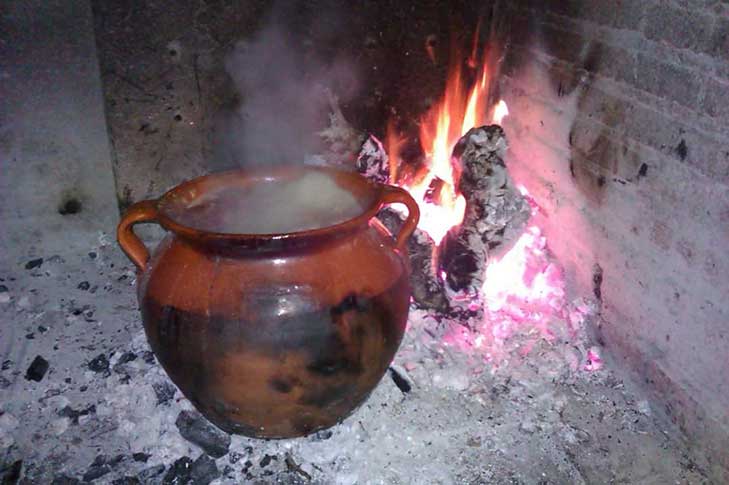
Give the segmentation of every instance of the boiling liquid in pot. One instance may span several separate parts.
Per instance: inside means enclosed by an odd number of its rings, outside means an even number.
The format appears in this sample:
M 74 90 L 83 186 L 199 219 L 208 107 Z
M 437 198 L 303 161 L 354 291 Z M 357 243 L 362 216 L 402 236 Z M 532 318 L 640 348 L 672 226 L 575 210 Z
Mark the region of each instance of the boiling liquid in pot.
M 331 176 L 323 173 L 312 172 L 290 181 L 266 181 L 245 187 L 228 186 L 203 194 L 188 204 L 183 213 L 172 214 L 173 218 L 184 225 L 211 232 L 234 234 L 273 234 L 297 232 L 331 226 L 348 220 L 361 214 L 365 208 L 350 192 L 340 187 Z

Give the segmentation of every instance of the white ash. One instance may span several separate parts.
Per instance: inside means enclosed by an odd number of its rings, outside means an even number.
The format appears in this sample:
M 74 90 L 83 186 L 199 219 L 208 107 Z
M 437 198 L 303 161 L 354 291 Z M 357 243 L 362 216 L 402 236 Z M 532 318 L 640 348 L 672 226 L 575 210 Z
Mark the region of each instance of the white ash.
M 370 135 L 362 145 L 357 160 L 357 171 L 367 178 L 376 182 L 390 184 L 390 179 L 389 158 L 382 144 L 374 135 Z
M 701 458 L 692 458 L 680 436 L 657 411 L 647 416 L 643 398 L 609 366 L 593 372 L 572 368 L 564 357 L 574 343 L 537 341 L 526 356 L 513 347 L 514 354 L 496 367 L 484 360 L 484 353 L 466 352 L 444 338 L 461 325 L 421 310 L 412 310 L 405 339 L 394 363 L 413 385 L 406 394 L 386 375 L 367 402 L 341 424 L 306 438 L 266 442 L 233 435 L 228 454 L 214 461 L 221 475 L 212 484 L 238 483 L 391 484 L 416 483 L 637 483 L 650 476 L 656 483 L 707 483 Z M 82 254 L 67 255 L 52 276 L 23 269 L 24 260 L 0 267 L 0 279 L 17 298 L 0 306 L 0 318 L 15 324 L 0 326 L 3 356 L 0 375 L 11 383 L 0 405 L 0 423 L 3 464 L 22 460 L 22 483 L 50 483 L 63 476 L 78 479 L 103 472 L 93 483 L 108 484 L 123 477 L 137 477 L 141 483 L 160 483 L 176 461 L 186 456 L 193 464 L 204 452 L 181 437 L 175 423 L 180 412 L 193 407 L 178 391 L 169 402 L 158 406 L 153 386 L 168 379 L 151 355 L 141 326 L 130 265 L 115 247 L 104 245 Z M 25 381 L 23 372 L 37 354 L 48 360 L 51 366 L 42 382 Z M 102 352 L 109 359 L 110 375 L 88 371 L 87 363 Z M 95 294 L 76 288 L 81 280 L 99 288 Z M 578 346 L 581 362 L 590 343 L 582 337 Z M 28 296 L 33 306 L 16 305 L 21 296 Z M 120 364 L 123 354 L 135 353 L 136 359 Z M 89 306 L 72 320 L 62 317 Z M 69 408 L 79 421 L 59 414 Z

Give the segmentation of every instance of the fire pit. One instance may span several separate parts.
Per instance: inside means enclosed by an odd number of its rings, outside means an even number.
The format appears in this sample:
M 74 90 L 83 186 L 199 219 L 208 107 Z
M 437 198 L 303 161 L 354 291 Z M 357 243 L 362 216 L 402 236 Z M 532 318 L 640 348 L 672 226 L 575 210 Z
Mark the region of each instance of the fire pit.
M 259 483 L 406 484 L 515 483 L 726 483 L 727 473 L 726 304 L 727 181 L 726 160 L 726 8 L 718 2 L 649 1 L 593 2 L 347 2 L 228 2 L 150 2 L 10 2 L 0 21 L 3 54 L 4 122 L 0 136 L 2 237 L 0 241 L 0 393 L 0 475 L 4 483 L 195 484 Z M 370 187 L 385 183 L 410 194 L 422 216 L 410 239 L 398 238 L 407 214 L 398 204 L 372 206 L 360 229 L 378 234 L 362 259 L 348 260 L 321 253 L 313 266 L 291 246 L 268 253 L 276 228 L 265 237 L 219 237 L 209 225 L 204 245 L 190 232 L 174 242 L 149 225 L 135 228 L 130 262 L 114 244 L 113 228 L 126 209 L 145 219 L 144 201 L 211 172 L 222 183 L 282 161 L 312 170 L 345 172 Z M 338 338 L 327 340 L 327 358 L 313 366 L 325 373 L 359 362 L 371 369 L 365 388 L 319 387 L 293 373 L 272 380 L 269 370 L 286 366 L 269 354 L 231 364 L 231 335 L 194 333 L 218 316 L 209 304 L 212 272 L 196 272 L 200 258 L 161 262 L 163 250 L 147 262 L 145 249 L 163 241 L 180 253 L 213 254 L 207 242 L 230 255 L 243 249 L 268 269 L 246 268 L 246 282 L 270 279 L 274 259 L 296 260 L 328 297 L 322 321 L 338 321 Z M 412 300 L 400 295 L 396 321 L 397 332 L 367 349 L 386 349 L 387 359 L 356 353 L 357 331 L 373 308 L 356 296 L 378 294 L 380 287 L 361 274 L 393 275 L 378 264 L 384 253 L 409 272 Z M 283 317 L 293 300 L 287 291 L 228 293 L 227 315 L 251 308 L 261 328 Z M 306 406 L 294 406 L 285 417 L 269 398 L 275 393 L 341 408 L 318 421 Z M 254 409 L 268 434 L 228 419 Z M 189 330 L 185 353 L 164 351 L 160 334 L 169 341 Z M 282 334 L 247 329 L 246 341 L 282 340 Z M 196 208 L 211 225 L 221 212 L 202 204 Z M 361 290 L 350 298 L 338 273 Z M 145 334 L 136 297 L 140 286 L 147 329 Z M 309 354 L 296 368 L 309 378 Z M 147 264 L 156 267 L 153 278 L 136 268 Z

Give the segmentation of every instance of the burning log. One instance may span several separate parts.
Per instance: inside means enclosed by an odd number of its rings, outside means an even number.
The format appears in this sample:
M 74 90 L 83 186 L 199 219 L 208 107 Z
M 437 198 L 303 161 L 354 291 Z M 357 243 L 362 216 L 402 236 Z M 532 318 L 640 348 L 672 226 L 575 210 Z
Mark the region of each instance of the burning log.
M 447 313 L 450 308 L 442 279 L 438 276 L 437 265 L 433 263 L 437 260 L 437 247 L 427 233 L 420 229 L 416 229 L 408 242 L 408 252 L 412 270 L 411 275 L 411 285 L 412 297 L 416 305 L 422 309 L 433 310 L 439 313 Z M 405 217 L 400 213 L 387 207 L 377 215 L 380 220 L 391 233 L 396 234 Z
M 496 125 L 473 128 L 456 143 L 451 157 L 461 173 L 456 192 L 464 196 L 466 203 L 465 215 L 461 224 L 451 229 L 438 246 L 426 231 L 417 229 L 407 244 L 412 269 L 411 282 L 413 298 L 417 306 L 443 314 L 459 314 L 466 319 L 475 316 L 469 305 L 480 299 L 490 253 L 503 250 L 522 233 L 530 213 L 529 205 L 513 184 L 503 161 L 506 144 L 503 130 Z M 391 183 L 388 157 L 379 141 L 372 136 L 364 143 L 357 162 L 357 169 L 370 179 L 384 183 Z M 404 216 L 394 209 L 386 208 L 377 216 L 390 232 L 397 232 Z M 435 177 L 424 194 L 424 202 L 439 203 L 445 182 Z
M 420 308 L 437 311 L 443 313 L 448 312 L 449 306 L 442 280 L 438 276 L 434 256 L 437 249 L 431 237 L 424 230 L 416 229 L 408 242 L 408 252 L 413 271 L 411 277 L 412 298 Z M 388 156 L 381 142 L 373 136 L 369 136 L 362 146 L 357 162 L 357 170 L 369 179 L 382 183 L 390 183 L 390 172 Z M 385 208 L 378 214 L 378 218 L 390 232 L 396 233 L 404 220 L 404 215 L 391 208 Z
M 457 190 L 466 198 L 466 210 L 462 224 L 450 230 L 441 244 L 439 269 L 446 274 L 445 285 L 453 300 L 457 301 L 464 297 L 479 296 L 483 286 L 489 254 L 512 241 L 522 232 L 530 214 L 528 203 L 513 184 L 503 160 L 507 144 L 502 128 L 498 124 L 470 129 L 456 144 L 453 151 L 453 160 L 458 163 L 461 173 Z

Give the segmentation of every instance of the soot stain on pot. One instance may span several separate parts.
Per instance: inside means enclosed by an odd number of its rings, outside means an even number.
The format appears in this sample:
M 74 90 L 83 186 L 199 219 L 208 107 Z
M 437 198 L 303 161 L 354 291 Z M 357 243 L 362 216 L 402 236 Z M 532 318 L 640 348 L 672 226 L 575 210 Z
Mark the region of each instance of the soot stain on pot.
M 392 357 L 399 343 L 398 332 L 405 322 L 395 324 L 394 320 L 401 309 L 392 307 L 395 295 L 408 285 L 407 277 L 403 275 L 386 290 L 372 297 L 353 292 L 334 305 L 322 307 L 307 291 L 281 290 L 255 292 L 255 301 L 249 299 L 240 313 L 226 314 L 213 308 L 211 316 L 190 312 L 168 305 L 160 305 L 150 297 L 142 304 L 145 321 L 154 323 L 147 328 L 151 344 L 161 363 L 173 380 L 201 413 L 222 429 L 251 436 L 272 437 L 278 432 L 262 431 L 245 423 L 244 416 L 237 407 L 223 407 L 210 405 L 223 397 L 210 395 L 217 377 L 211 374 L 211 369 L 194 363 L 190 356 L 228 353 L 257 355 L 277 363 L 263 381 L 274 399 L 284 405 L 298 405 L 307 410 L 300 421 L 289 424 L 301 434 L 307 434 L 340 421 L 363 402 L 386 369 L 378 369 L 380 356 Z M 297 368 L 286 369 L 286 355 L 297 354 L 301 357 Z
M 370 310 L 372 304 L 370 299 L 353 293 L 350 293 L 341 300 L 343 301 L 331 308 L 331 313 L 333 317 L 341 315 L 349 311 L 353 310 L 359 313 L 364 313 Z
M 161 306 L 148 302 L 141 308 L 145 318 L 152 318 L 157 324 L 150 334 L 150 344 L 152 349 L 162 365 L 170 375 L 179 376 L 179 380 L 173 379 L 178 386 L 187 388 L 187 396 L 199 410 L 209 387 L 207 370 L 203 367 L 195 364 L 187 357 L 191 355 L 200 355 L 205 351 L 202 347 L 202 339 L 198 337 L 201 330 L 198 324 L 200 317 L 170 305 Z
M 347 401 L 349 397 L 354 395 L 356 391 L 356 386 L 348 383 L 328 387 L 321 390 L 308 391 L 300 398 L 298 402 L 304 405 L 317 407 L 320 408 L 325 408 L 343 401 Z
M 285 377 L 279 376 L 275 376 L 270 378 L 268 382 L 270 387 L 275 391 L 279 393 L 286 394 L 290 393 L 297 383 L 300 384 L 297 379 L 292 379 Z

